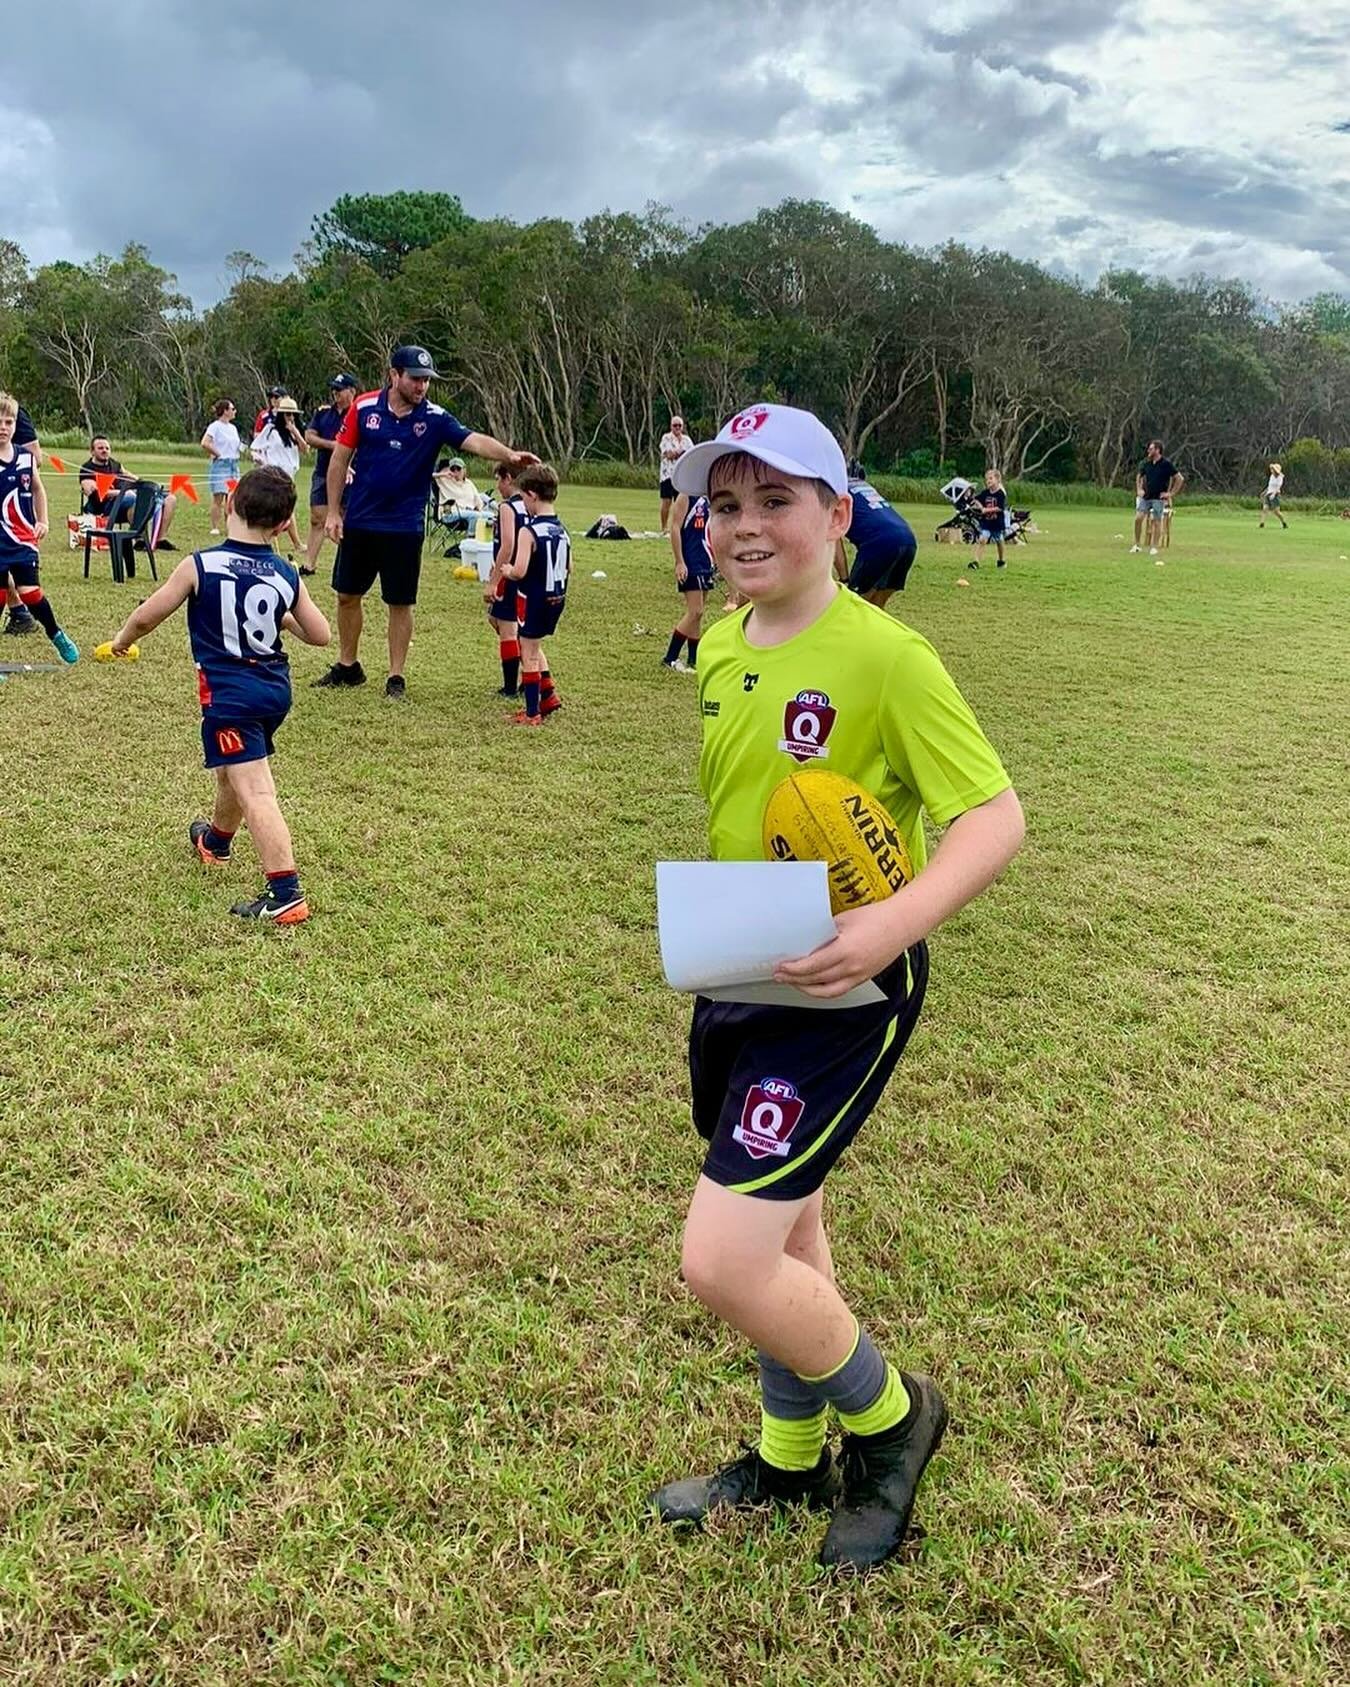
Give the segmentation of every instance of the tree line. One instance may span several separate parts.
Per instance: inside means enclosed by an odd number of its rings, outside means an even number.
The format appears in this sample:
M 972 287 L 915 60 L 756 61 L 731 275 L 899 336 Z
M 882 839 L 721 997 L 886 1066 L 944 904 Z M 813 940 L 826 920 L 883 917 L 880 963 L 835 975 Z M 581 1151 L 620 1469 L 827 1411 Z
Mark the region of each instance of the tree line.
M 342 197 L 315 221 L 291 271 L 278 277 L 245 251 L 226 258 L 228 289 L 219 303 L 198 311 L 142 246 L 129 244 L 119 257 L 31 266 L 15 243 L 0 240 L 0 381 L 28 401 L 42 426 L 144 437 L 196 437 L 218 396 L 233 396 L 244 414 L 274 380 L 315 401 L 337 368 L 375 382 L 397 343 L 425 343 L 446 376 L 437 393 L 474 424 L 565 464 L 593 458 L 651 464 L 672 410 L 704 437 L 746 399 L 774 399 L 816 409 L 870 468 L 915 476 L 994 465 L 1014 477 L 1128 483 L 1148 438 L 1160 436 L 1195 488 L 1249 489 L 1270 458 L 1282 458 L 1294 489 L 1330 496 L 1350 489 L 1350 300 L 1334 294 L 1283 307 L 1230 280 L 1175 281 L 1111 270 L 1091 286 L 1005 254 L 952 243 L 928 250 L 885 241 L 863 222 L 821 203 L 790 200 L 740 223 L 689 228 L 655 205 L 641 215 L 605 212 L 580 222 L 473 220 L 449 194 Z

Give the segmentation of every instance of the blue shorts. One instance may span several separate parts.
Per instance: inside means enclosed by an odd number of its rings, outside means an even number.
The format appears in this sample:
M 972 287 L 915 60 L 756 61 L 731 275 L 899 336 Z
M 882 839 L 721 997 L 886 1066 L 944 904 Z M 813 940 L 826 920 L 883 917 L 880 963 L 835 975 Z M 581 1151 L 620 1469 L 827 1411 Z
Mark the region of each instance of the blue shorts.
M 1161 520 L 1165 512 L 1165 501 L 1160 498 L 1153 499 L 1147 498 L 1142 500 L 1144 512 L 1151 518 Z
M 693 1121 L 708 1147 L 702 1170 L 711 1181 L 738 1192 L 770 1200 L 800 1200 L 814 1193 L 874 1109 L 920 1015 L 928 978 L 928 952 L 922 941 L 876 978 L 887 1001 L 866 1007 L 829 1011 L 696 1000 L 689 1041 Z
M 879 546 L 861 549 L 856 554 L 848 581 L 849 589 L 861 595 L 876 590 L 903 591 L 906 579 L 916 556 L 917 544 L 913 542 L 892 547 Z
M 15 588 L 33 588 L 39 586 L 39 554 L 36 550 L 11 553 L 0 557 L 0 582 L 7 573 Z
M 500 576 L 495 587 L 495 595 L 489 607 L 490 618 L 503 622 L 514 623 L 520 621 L 520 606 L 521 594 L 517 582 Z
M 205 767 L 210 768 L 242 764 L 268 758 L 272 755 L 274 734 L 284 722 L 289 710 L 279 713 L 243 718 L 206 711 L 202 719 L 202 736 Z
M 550 636 L 555 630 L 565 606 L 565 596 L 539 596 L 532 598 L 522 591 L 519 595 L 520 623 L 520 636 L 528 639 L 541 640 Z
M 239 480 L 239 459 L 211 458 L 208 469 L 208 489 L 213 494 L 224 494 L 229 491 L 228 480 Z
M 682 593 L 694 591 L 711 592 L 715 587 L 717 577 L 715 571 L 711 569 L 706 570 L 689 568 L 686 577 L 683 581 L 677 580 L 677 590 Z

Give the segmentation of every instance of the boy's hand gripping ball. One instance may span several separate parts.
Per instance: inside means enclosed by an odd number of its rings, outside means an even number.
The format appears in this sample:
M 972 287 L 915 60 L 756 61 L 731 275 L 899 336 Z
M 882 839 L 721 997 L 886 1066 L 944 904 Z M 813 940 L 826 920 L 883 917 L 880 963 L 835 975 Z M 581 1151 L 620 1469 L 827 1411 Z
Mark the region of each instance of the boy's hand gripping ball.
M 111 641 L 107 641 L 97 646 L 93 652 L 95 660 L 102 662 L 109 662 L 118 660 L 133 661 L 139 660 L 140 654 L 138 645 L 132 644 L 120 655 L 114 651 Z
M 766 806 L 763 823 L 763 846 L 767 860 L 821 860 L 827 862 L 831 909 L 835 914 L 885 899 L 913 879 L 913 867 L 896 823 L 882 804 L 856 782 L 840 774 L 815 768 L 788 775 L 773 791 Z

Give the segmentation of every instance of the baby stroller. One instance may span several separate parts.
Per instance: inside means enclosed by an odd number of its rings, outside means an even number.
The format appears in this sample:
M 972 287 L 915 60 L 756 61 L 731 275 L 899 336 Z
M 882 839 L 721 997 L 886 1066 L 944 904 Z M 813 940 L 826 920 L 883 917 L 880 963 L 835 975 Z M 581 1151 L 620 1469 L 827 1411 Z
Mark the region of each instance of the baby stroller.
M 945 533 L 955 533 L 964 544 L 974 544 L 980 530 L 981 508 L 978 489 L 962 477 L 955 477 L 940 489 L 941 496 L 953 505 L 954 515 L 936 529 L 934 536 L 936 542 L 944 542 L 940 536 Z M 1032 520 L 1032 511 L 1008 508 L 1005 513 L 1004 543 L 1029 543 L 1026 532 Z

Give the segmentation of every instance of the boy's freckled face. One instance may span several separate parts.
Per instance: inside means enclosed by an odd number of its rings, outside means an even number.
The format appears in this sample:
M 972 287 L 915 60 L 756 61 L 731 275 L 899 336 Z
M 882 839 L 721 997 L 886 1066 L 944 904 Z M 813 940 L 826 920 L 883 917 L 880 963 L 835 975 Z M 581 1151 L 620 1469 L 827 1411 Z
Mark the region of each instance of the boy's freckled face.
M 836 542 L 848 526 L 848 500 L 841 497 L 832 509 L 822 505 L 815 482 L 788 475 L 753 460 L 743 461 L 721 472 L 715 464 L 711 475 L 709 539 L 718 568 L 735 589 L 762 603 L 786 597 L 830 572 Z

